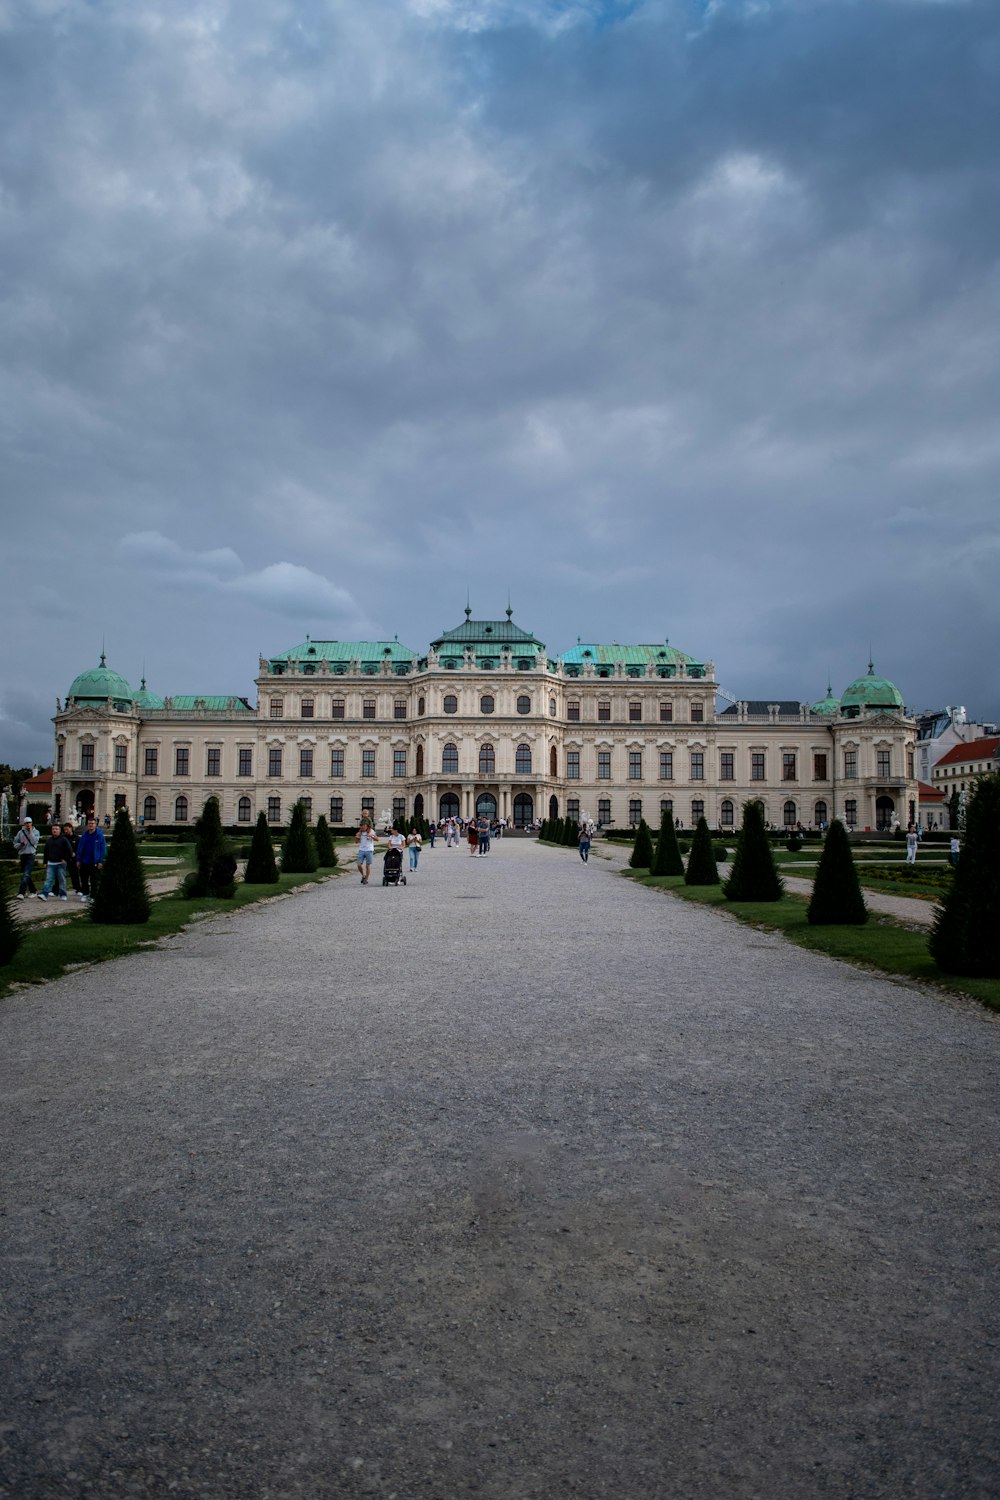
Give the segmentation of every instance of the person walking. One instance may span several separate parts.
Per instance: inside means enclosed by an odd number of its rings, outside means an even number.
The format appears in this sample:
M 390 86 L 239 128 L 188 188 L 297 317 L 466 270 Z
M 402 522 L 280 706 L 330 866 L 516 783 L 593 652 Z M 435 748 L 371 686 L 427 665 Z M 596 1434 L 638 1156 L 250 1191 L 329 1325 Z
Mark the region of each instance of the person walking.
M 589 854 L 591 843 L 591 833 L 589 824 L 585 823 L 581 825 L 578 840 L 579 853 L 582 861 L 586 863 L 589 862 Z
M 960 852 L 960 841 L 957 835 L 952 835 L 950 840 L 949 857 L 949 862 L 953 869 L 958 867 Z
M 409 852 L 409 870 L 414 873 L 417 869 L 422 842 L 417 826 L 413 825 L 406 840 Z
M 363 885 L 368 885 L 372 867 L 377 839 L 371 824 L 367 821 L 362 823 L 355 836 L 355 841 L 359 846 L 357 858 L 357 868 Z
M 914 827 L 910 825 L 906 837 L 906 851 L 905 862 L 908 864 L 915 864 L 917 855 L 918 845 L 918 837 Z
M 37 894 L 33 878 L 33 872 L 40 835 L 34 827 L 32 817 L 25 817 L 12 843 L 20 861 L 20 881 L 17 898 L 24 900 L 26 895 L 33 896 Z
M 107 846 L 104 831 L 98 827 L 95 815 L 91 814 L 87 817 L 85 829 L 77 841 L 76 856 L 80 879 L 80 899 L 85 902 L 92 902 L 96 896 L 101 873 L 106 858 Z
M 475 820 L 470 819 L 467 832 L 467 839 L 470 855 L 475 857 L 478 853 L 478 832 Z
M 61 826 L 57 823 L 53 823 L 51 833 L 45 844 L 44 857 L 46 864 L 46 874 L 42 889 L 37 899 L 47 901 L 54 885 L 58 899 L 64 901 L 68 900 L 65 877 L 68 862 L 73 856 L 73 848 L 62 832 Z
M 437 829 L 436 823 L 432 821 L 429 826 L 429 843 L 432 851 L 434 847 Z
M 67 873 L 75 893 L 82 897 L 81 887 L 76 850 L 77 841 L 75 828 L 72 821 L 64 820 L 62 824 L 62 831 L 69 843 L 72 851 L 71 857 L 67 862 Z

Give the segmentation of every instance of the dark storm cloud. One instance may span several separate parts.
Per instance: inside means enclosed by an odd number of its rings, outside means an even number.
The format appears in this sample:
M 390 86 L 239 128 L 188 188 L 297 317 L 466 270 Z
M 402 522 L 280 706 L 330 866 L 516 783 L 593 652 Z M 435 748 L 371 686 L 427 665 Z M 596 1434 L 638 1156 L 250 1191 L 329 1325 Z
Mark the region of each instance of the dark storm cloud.
M 468 585 L 477 612 L 499 612 L 511 586 L 518 618 L 559 650 L 577 638 L 670 639 L 717 662 L 720 679 L 744 695 L 820 696 L 830 668 L 836 692 L 867 663 L 868 642 L 910 702 L 957 701 L 997 718 L 997 487 L 1000 15 L 986 3 L 604 3 L 566 0 L 128 1 L 0 0 L 0 405 L 5 505 L 20 538 L 2 576 L 37 578 L 31 664 L 6 663 L 7 694 L 44 679 L 59 694 L 106 642 L 111 664 L 161 691 L 249 692 L 257 656 L 312 635 L 395 635 L 416 648 L 459 617 Z M 50 739 L 40 710 L 34 728 L 41 759 Z

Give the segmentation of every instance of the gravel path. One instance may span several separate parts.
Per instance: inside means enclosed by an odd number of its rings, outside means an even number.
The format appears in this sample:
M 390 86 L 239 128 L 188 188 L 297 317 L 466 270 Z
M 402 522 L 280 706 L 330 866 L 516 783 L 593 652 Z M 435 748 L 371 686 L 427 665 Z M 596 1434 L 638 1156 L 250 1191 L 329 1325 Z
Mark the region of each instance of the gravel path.
M 549 1500 L 553 1497 L 853 1497 L 995 1497 L 1000 1489 L 997 1108 L 1000 1025 L 986 1010 L 852 969 L 620 878 L 611 864 L 508 839 L 484 860 L 438 846 L 405 889 L 362 888 L 353 876 L 198 926 L 164 946 L 14 997 L 0 1005 L 0 1072 L 4 1087 L 0 1495 L 21 1500 L 174 1496 L 218 1500 L 375 1496 Z

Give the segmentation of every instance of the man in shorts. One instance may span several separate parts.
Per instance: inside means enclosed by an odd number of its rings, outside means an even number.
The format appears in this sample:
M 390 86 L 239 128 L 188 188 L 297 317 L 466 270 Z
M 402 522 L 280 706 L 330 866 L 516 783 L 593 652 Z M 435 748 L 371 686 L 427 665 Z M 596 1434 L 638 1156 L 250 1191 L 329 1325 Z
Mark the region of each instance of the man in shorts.
M 355 836 L 355 841 L 359 846 L 357 865 L 362 884 L 366 886 L 369 882 L 377 839 L 372 826 L 367 822 L 363 822 Z

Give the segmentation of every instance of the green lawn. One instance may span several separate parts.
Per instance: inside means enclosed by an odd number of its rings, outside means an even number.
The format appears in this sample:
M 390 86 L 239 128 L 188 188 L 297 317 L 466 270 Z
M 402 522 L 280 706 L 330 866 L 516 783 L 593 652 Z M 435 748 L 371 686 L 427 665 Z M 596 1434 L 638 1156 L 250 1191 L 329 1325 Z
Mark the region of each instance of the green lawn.
M 944 974 L 929 956 L 927 931 L 914 932 L 887 917 L 873 915 L 863 927 L 811 927 L 806 919 L 807 897 L 789 894 L 776 903 L 740 903 L 727 901 L 720 887 L 686 887 L 682 877 L 654 877 L 627 869 L 621 873 L 645 885 L 661 888 L 679 897 L 723 910 L 740 920 L 756 927 L 777 931 L 796 944 L 855 964 L 898 976 L 928 982 L 948 990 L 971 996 L 990 1008 L 1000 1010 L 1000 981 L 963 978 Z

